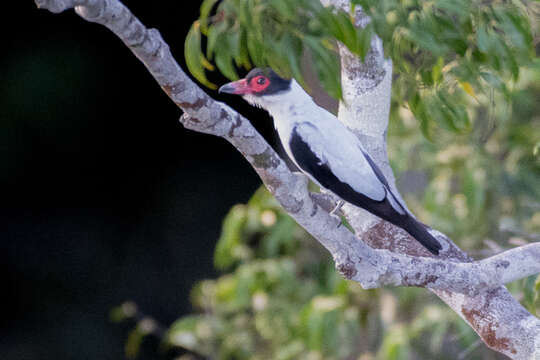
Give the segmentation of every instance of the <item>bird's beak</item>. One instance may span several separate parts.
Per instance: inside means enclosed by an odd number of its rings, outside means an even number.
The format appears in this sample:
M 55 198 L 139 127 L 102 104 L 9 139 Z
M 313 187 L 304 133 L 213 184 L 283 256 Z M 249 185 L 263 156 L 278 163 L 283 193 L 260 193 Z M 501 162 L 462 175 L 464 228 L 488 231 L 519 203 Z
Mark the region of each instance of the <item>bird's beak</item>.
M 251 92 L 251 90 L 249 87 L 246 79 L 242 79 L 240 80 L 228 83 L 220 87 L 218 91 L 220 93 L 226 93 L 231 94 L 242 95 L 247 94 Z

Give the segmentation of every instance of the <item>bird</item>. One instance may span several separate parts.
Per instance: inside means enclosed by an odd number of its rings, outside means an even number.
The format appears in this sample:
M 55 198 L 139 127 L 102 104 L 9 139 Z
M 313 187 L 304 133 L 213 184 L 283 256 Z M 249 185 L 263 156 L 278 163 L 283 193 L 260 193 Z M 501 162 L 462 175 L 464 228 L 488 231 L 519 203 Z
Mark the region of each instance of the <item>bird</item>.
M 218 92 L 239 95 L 252 105 L 264 109 L 272 116 L 277 133 L 287 154 L 299 170 L 319 186 L 331 192 L 344 201 L 361 208 L 403 229 L 419 242 L 434 255 L 438 255 L 442 247 L 438 240 L 430 234 L 425 225 L 416 220 L 413 216 L 394 194 L 382 172 L 364 148 L 357 136 L 331 113 L 316 104 L 313 99 L 300 85 L 296 80 L 283 78 L 270 68 L 254 68 L 242 79 L 225 84 L 219 88 Z M 344 204 L 341 200 L 331 214 L 333 214 Z

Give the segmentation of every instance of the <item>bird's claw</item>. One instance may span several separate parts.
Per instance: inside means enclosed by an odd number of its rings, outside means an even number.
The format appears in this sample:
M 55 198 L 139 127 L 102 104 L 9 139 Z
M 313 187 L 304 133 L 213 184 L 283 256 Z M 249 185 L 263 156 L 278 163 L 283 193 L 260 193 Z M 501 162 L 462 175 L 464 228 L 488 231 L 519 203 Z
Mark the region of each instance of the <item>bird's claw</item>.
M 345 202 L 343 200 L 339 200 L 336 206 L 329 214 L 332 217 L 338 220 L 338 223 L 337 228 L 340 228 L 342 224 L 342 220 L 340 215 L 337 214 L 340 210 L 342 206 L 343 206 Z

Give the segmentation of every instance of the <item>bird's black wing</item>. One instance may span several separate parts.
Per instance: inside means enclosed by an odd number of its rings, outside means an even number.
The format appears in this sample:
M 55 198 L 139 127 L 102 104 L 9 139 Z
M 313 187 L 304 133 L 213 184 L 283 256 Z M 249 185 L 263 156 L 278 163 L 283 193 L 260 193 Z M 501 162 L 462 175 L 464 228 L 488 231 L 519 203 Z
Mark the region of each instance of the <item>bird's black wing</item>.
M 360 149 L 365 158 L 366 159 L 373 170 L 378 179 L 385 185 L 388 193 L 392 198 L 395 201 L 391 201 L 394 203 L 394 209 L 396 206 L 400 208 L 399 209 L 395 209 L 399 212 L 406 213 L 406 211 L 404 207 L 393 193 L 384 175 L 380 169 L 377 165 L 367 153 L 361 149 Z
M 365 209 L 382 218 L 388 220 L 393 217 L 400 216 L 391 205 L 386 197 L 379 201 L 370 198 L 356 191 L 348 184 L 343 182 L 333 173 L 328 164 L 314 153 L 307 142 L 302 137 L 295 128 L 290 139 L 289 144 L 290 149 L 295 161 L 302 170 L 312 176 L 320 185 L 336 194 L 344 200 L 352 204 Z
M 385 177 L 380 169 L 372 159 L 369 154 L 367 154 L 364 150 L 360 149 L 363 155 L 368 162 L 369 163 L 378 179 L 389 189 L 389 185 Z
M 344 200 L 356 206 L 360 207 L 385 220 L 404 229 L 432 253 L 438 255 L 441 245 L 427 230 L 424 226 L 412 217 L 403 209 L 403 213 L 398 212 L 392 205 L 388 197 L 391 195 L 401 208 L 401 205 L 390 191 L 388 184 L 382 173 L 370 157 L 364 153 L 364 155 L 378 178 L 385 185 L 386 195 L 381 201 L 374 200 L 356 191 L 348 184 L 341 181 L 332 171 L 328 164 L 316 154 L 298 132 L 295 127 L 289 142 L 290 150 L 295 161 L 302 170 L 313 177 L 320 185 L 336 194 Z

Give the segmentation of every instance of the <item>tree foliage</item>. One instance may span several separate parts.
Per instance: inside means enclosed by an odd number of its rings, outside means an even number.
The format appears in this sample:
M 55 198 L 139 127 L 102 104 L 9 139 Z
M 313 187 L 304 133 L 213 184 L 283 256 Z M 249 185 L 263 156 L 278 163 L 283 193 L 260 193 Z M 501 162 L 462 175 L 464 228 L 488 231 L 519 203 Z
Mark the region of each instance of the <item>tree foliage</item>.
M 272 196 L 265 189 L 260 189 L 247 204 L 235 206 L 224 220 L 223 231 L 216 248 L 216 263 L 225 273 L 217 279 L 201 281 L 193 290 L 191 297 L 196 310 L 194 314 L 182 317 L 170 327 L 166 339 L 167 345 L 180 347 L 189 351 L 184 359 L 211 358 L 224 360 L 261 359 L 379 359 L 383 360 L 475 358 L 482 355 L 496 356 L 478 343 L 476 334 L 446 306 L 421 289 L 408 288 L 363 290 L 357 283 L 345 280 L 335 271 L 332 260 L 305 231 L 284 214 Z M 514 290 L 533 311 L 539 310 L 539 283 L 534 277 L 513 285 Z
M 523 79 L 509 90 L 507 95 L 500 94 L 478 95 L 483 101 L 468 99 L 460 105 L 467 110 L 474 125 L 469 133 L 461 135 L 439 133 L 437 143 L 426 141 L 419 132 L 412 113 L 404 108 L 394 108 L 391 114 L 388 143 L 391 165 L 402 181 L 397 184 L 407 193 L 408 177 L 416 175 L 416 183 L 424 184 L 410 189 L 411 193 L 405 195 L 411 210 L 432 226 L 448 234 L 468 249 L 485 247 L 483 240 L 490 239 L 500 244 L 506 244 L 509 238 L 514 238 L 516 244 L 525 241 L 537 241 L 540 221 L 538 215 L 540 172 L 540 157 L 534 153 L 534 147 L 540 136 L 540 104 L 537 100 L 540 95 L 540 70 L 522 69 Z
M 374 28 L 383 41 L 386 52 L 393 60 L 398 77 L 394 84 L 394 97 L 399 104 L 405 103 L 420 122 L 422 131 L 430 138 L 434 136 L 434 126 L 455 132 L 462 132 L 472 129 L 471 118 L 462 104 L 471 99 L 478 101 L 483 100 L 482 94 L 489 98 L 495 93 L 504 95 L 497 100 L 507 102 L 511 88 L 519 78 L 521 71 L 535 65 L 535 52 L 533 38 L 534 14 L 539 8 L 532 2 L 522 1 L 439 0 L 429 1 L 409 0 L 405 1 L 389 0 L 356 0 L 371 18 Z
M 204 0 L 201 6 L 201 16 L 193 25 L 186 40 L 186 62 L 191 73 L 206 86 L 216 88 L 205 76 L 205 70 L 214 70 L 213 61 L 221 73 L 230 79 L 238 78 L 238 69 L 248 69 L 254 66 L 270 66 L 283 76 L 294 76 L 302 85 L 305 74 L 301 64 L 304 52 L 309 52 L 312 65 L 324 89 L 335 98 L 341 98 L 340 75 L 336 41 L 343 43 L 351 51 L 361 57 L 365 56 L 370 47 L 372 35 L 377 34 L 383 41 L 386 53 L 395 64 L 394 98 L 396 106 L 406 105 L 420 122 L 423 134 L 432 140 L 440 129 L 456 133 L 468 132 L 474 126 L 467 111 L 462 105 L 469 98 L 480 101 L 480 94 L 490 95 L 495 92 L 503 95 L 500 101 L 508 102 L 509 89 L 519 79 L 520 69 L 536 66 L 533 32 L 539 24 L 532 22 L 539 9 L 537 3 L 531 1 L 473 0 L 354 0 L 350 13 L 322 6 L 318 0 Z M 352 15 L 355 6 L 361 6 L 372 20 L 365 28 L 355 27 Z
M 419 297 L 421 291 L 409 289 L 363 291 L 357 283 L 344 280 L 335 270 L 331 259 L 307 233 L 282 212 L 276 201 L 266 190 L 260 189 L 248 204 L 235 206 L 224 221 L 222 234 L 216 250 L 216 260 L 228 273 L 215 280 L 207 280 L 200 283 L 193 290 L 192 301 L 200 313 L 182 318 L 171 326 L 167 339 L 170 344 L 188 349 L 199 356 L 220 359 L 338 359 L 357 358 L 359 354 L 378 354 L 381 359 L 402 359 L 412 356 L 414 346 L 422 347 L 426 353 L 437 354 L 445 344 L 445 336 L 449 331 L 464 337 L 455 343 L 474 343 L 474 336 L 467 326 L 461 327 L 453 320 L 452 311 L 429 304 L 430 296 L 423 300 Z M 431 342 L 421 337 L 431 330 L 437 339 Z
M 186 40 L 186 59 L 189 69 L 196 78 L 208 86 L 216 88 L 206 78 L 204 69 L 213 70 L 209 60 L 213 60 L 221 73 L 231 80 L 238 79 L 236 68 L 248 69 L 254 66 L 262 67 L 269 66 L 286 78 L 293 76 L 301 83 L 305 82 L 301 62 L 304 50 L 308 50 L 313 57 L 313 65 L 323 85 L 329 93 L 338 98 L 341 96 L 339 62 L 336 51 L 335 40 L 341 41 L 354 53 L 363 57 L 369 48 L 371 35 L 371 26 L 363 30 L 355 27 L 351 16 L 345 12 L 323 7 L 319 1 L 305 0 L 281 0 L 261 1 L 245 0 L 221 1 L 214 12 L 211 12 L 218 0 L 207 0 L 202 2 L 200 19 L 194 23 Z M 201 34 L 206 36 L 205 53 L 201 50 Z

